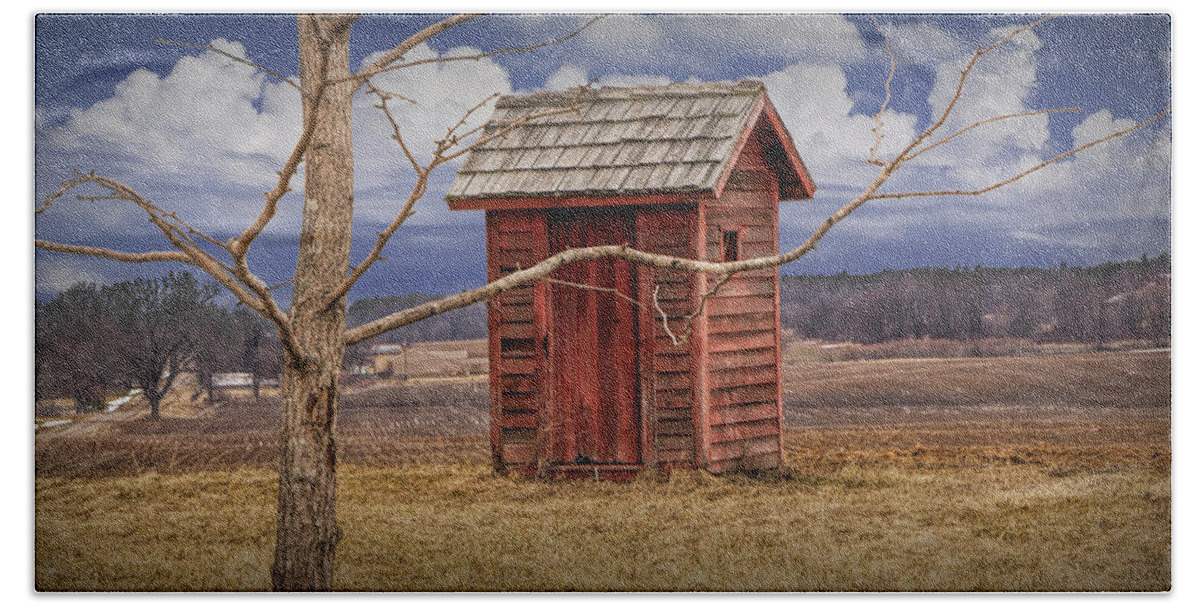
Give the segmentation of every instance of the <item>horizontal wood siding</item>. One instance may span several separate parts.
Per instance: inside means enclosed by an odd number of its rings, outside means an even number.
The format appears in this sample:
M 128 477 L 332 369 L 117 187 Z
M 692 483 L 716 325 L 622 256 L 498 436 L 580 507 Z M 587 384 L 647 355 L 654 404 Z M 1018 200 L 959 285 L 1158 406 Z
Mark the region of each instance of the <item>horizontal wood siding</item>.
M 653 339 L 646 349 L 652 360 L 652 370 L 645 379 L 653 383 L 653 403 L 651 421 L 653 448 L 659 465 L 690 465 L 695 459 L 694 414 L 696 387 L 694 354 L 687 344 L 675 345 L 664 328 L 655 304 L 667 314 L 671 331 L 679 338 L 684 330 L 683 319 L 695 309 L 693 303 L 697 297 L 696 276 L 689 272 L 642 268 L 649 291 L 642 296 L 642 314 L 648 317 L 644 326 L 651 326 Z M 637 217 L 638 247 L 650 252 L 695 259 L 699 233 L 694 204 L 680 209 L 648 208 L 639 212 Z
M 738 274 L 708 300 L 706 307 L 708 335 L 707 358 L 709 448 L 709 469 L 718 472 L 742 468 L 776 467 L 780 465 L 780 398 L 777 269 L 769 269 Z M 710 260 L 723 261 L 726 252 L 725 233 L 737 232 L 739 260 L 774 255 L 778 253 L 777 186 L 767 171 L 758 141 L 752 137 L 748 141 L 720 198 L 705 207 L 705 252 Z
M 489 310 L 490 395 L 492 400 L 491 434 L 494 458 L 499 465 L 529 465 L 536 462 L 540 407 L 544 392 L 545 362 L 541 346 L 545 331 L 539 312 L 535 286 L 528 285 L 509 290 L 491 299 Z M 514 271 L 532 266 L 548 256 L 548 245 L 544 214 L 533 212 L 489 211 L 487 217 L 488 281 L 494 281 Z

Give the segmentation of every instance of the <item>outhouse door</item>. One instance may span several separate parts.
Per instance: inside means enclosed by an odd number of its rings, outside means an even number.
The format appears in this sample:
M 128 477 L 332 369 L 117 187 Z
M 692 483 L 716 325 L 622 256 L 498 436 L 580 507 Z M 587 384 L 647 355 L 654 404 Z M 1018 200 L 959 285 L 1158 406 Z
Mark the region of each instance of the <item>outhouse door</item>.
M 632 264 L 622 260 L 604 259 L 567 265 L 556 272 L 550 285 L 552 313 L 552 342 L 549 354 L 555 371 L 550 436 L 551 459 L 558 464 L 635 464 L 641 462 L 640 435 L 641 422 L 637 381 L 637 313 L 636 272 Z M 635 227 L 633 213 L 604 208 L 566 210 L 550 214 L 548 227 L 552 254 L 569 248 L 609 244 L 634 244 Z

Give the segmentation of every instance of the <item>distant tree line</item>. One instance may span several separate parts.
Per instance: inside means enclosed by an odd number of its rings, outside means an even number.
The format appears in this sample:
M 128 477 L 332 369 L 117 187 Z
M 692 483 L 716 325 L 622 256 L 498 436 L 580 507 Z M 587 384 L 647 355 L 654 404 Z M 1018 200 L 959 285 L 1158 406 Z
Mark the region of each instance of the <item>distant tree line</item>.
M 151 417 L 158 419 L 160 404 L 181 373 L 195 373 L 200 396 L 206 389 L 209 399 L 213 399 L 213 375 L 225 372 L 251 372 L 256 396 L 261 378 L 279 376 L 282 353 L 277 339 L 261 318 L 240 307 L 225 308 L 214 301 L 219 289 L 212 283 L 201 283 L 188 273 L 171 273 L 162 278 L 141 278 L 112 285 L 77 284 L 48 302 L 35 304 L 35 399 L 72 398 L 79 414 L 101 409 L 108 398 L 137 387 L 151 404 Z
M 1171 261 L 1168 253 L 1157 257 L 1088 267 L 1024 268 L 929 268 L 881 272 L 869 275 L 781 276 L 781 324 L 797 336 L 824 340 L 869 343 L 924 337 L 963 340 L 986 338 L 1022 338 L 1040 342 L 1081 342 L 1098 344 L 1122 340 L 1148 340 L 1157 345 L 1169 345 L 1171 322 Z
M 781 275 L 781 324 L 798 337 L 869 344 L 916 338 L 967 340 L 986 338 L 1019 338 L 1042 342 L 1082 342 L 1099 344 L 1121 340 L 1146 340 L 1158 345 L 1171 344 L 1171 261 L 1168 253 L 1157 257 L 1088 267 L 1026 268 L 930 268 L 888 271 L 867 275 Z M 160 279 L 138 279 L 107 286 L 80 283 L 35 308 L 35 398 L 72 398 L 79 412 L 96 411 L 112 395 L 139 387 L 151 404 L 153 417 L 158 417 L 159 403 L 182 371 L 196 374 L 198 393 L 215 399 L 213 375 L 228 372 L 250 373 L 256 397 L 262 379 L 279 377 L 283 351 L 273 328 L 243 307 L 224 307 L 215 302 L 217 288 L 186 273 L 171 273 Z M 461 340 L 487 337 L 486 307 L 475 304 L 379 335 L 347 352 L 346 365 L 363 364 L 373 344 Z M 418 293 L 356 300 L 348 307 L 347 322 L 351 327 L 441 297 L 437 294 Z

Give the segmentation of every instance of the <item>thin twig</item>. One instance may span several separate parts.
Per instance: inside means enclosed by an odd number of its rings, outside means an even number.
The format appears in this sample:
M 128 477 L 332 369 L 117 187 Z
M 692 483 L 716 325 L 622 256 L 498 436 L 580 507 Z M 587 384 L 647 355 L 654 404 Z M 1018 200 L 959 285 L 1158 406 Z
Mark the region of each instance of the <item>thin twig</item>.
M 979 121 L 961 129 L 950 135 L 936 142 L 909 154 L 902 159 L 906 161 L 912 160 L 933 149 L 945 144 L 967 132 L 984 125 L 992 123 L 1015 118 L 1058 113 L 1081 111 L 1079 107 L 1068 108 L 1041 110 L 1017 113 L 994 117 Z
M 547 277 L 543 277 L 541 280 L 548 283 L 557 284 L 582 289 L 613 294 L 639 307 L 645 306 L 633 298 L 619 291 L 618 289 L 578 283 Z
M 1128 134 L 1145 127 L 1163 118 L 1172 111 L 1169 108 L 1154 117 L 1123 130 L 1115 132 L 1072 149 L 1006 179 L 976 190 L 953 190 L 908 192 L 877 194 L 872 194 L 868 199 L 897 199 L 919 197 L 950 196 L 974 196 L 983 194 L 1017 181 L 1052 164 L 1056 163 L 1079 152 L 1118 137 Z
M 363 82 L 381 73 L 432 63 L 442 63 L 458 61 L 475 61 L 502 54 L 528 52 L 561 43 L 578 35 L 605 16 L 602 15 L 594 17 L 575 30 L 565 35 L 539 43 L 524 46 L 503 48 L 471 55 L 447 57 L 438 57 L 401 63 L 393 63 L 402 59 L 404 54 L 421 42 L 449 28 L 474 19 L 481 15 L 460 15 L 461 20 L 447 27 L 442 22 L 419 32 L 370 66 L 349 77 L 340 80 L 356 80 Z M 427 34 L 426 30 L 436 30 Z M 406 47 L 402 52 L 400 47 Z
M 707 300 L 711 297 L 732 278 L 733 273 L 724 275 L 713 288 L 702 294 L 697 307 L 682 319 L 684 330 L 681 336 L 676 336 L 671 330 L 668 323 L 668 315 L 661 307 L 658 300 L 659 284 L 655 286 L 652 296 L 653 305 L 660 315 L 664 329 L 675 347 L 688 343 L 692 330 L 692 322 L 703 313 Z
M 202 45 L 169 40 L 159 39 L 155 43 L 167 45 L 172 45 L 208 51 L 221 55 L 234 61 L 251 67 L 267 74 L 291 86 L 301 93 L 301 95 L 306 95 L 299 84 L 292 80 L 273 70 L 262 65 L 217 48 L 210 44 L 206 45 Z
M 890 59 L 890 71 L 883 84 L 884 90 L 884 97 L 879 110 L 874 116 L 874 124 L 872 131 L 874 138 L 874 142 L 869 152 L 867 163 L 883 167 L 885 163 L 877 158 L 878 150 L 884 138 L 882 117 L 891 101 L 891 85 L 895 75 L 897 64 L 895 55 L 891 47 L 889 38 L 873 15 L 871 19 L 877 32 L 883 37 L 885 49 Z

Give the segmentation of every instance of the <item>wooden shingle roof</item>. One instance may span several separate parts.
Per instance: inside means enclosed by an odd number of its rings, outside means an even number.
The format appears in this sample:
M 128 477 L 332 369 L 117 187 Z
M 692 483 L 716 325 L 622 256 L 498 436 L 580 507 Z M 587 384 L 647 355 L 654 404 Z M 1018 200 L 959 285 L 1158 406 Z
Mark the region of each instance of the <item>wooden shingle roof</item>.
M 471 151 L 446 196 L 452 207 L 465 208 L 454 201 L 541 197 L 627 196 L 713 192 L 751 130 L 767 110 L 777 132 L 785 174 L 780 181 L 799 185 L 782 193 L 793 198 L 811 197 L 811 181 L 770 103 L 763 84 L 752 80 L 735 83 L 706 83 L 538 93 L 500 98 L 484 132 L 494 133 L 531 114 L 544 114 L 569 107 L 567 111 L 536 117 Z

